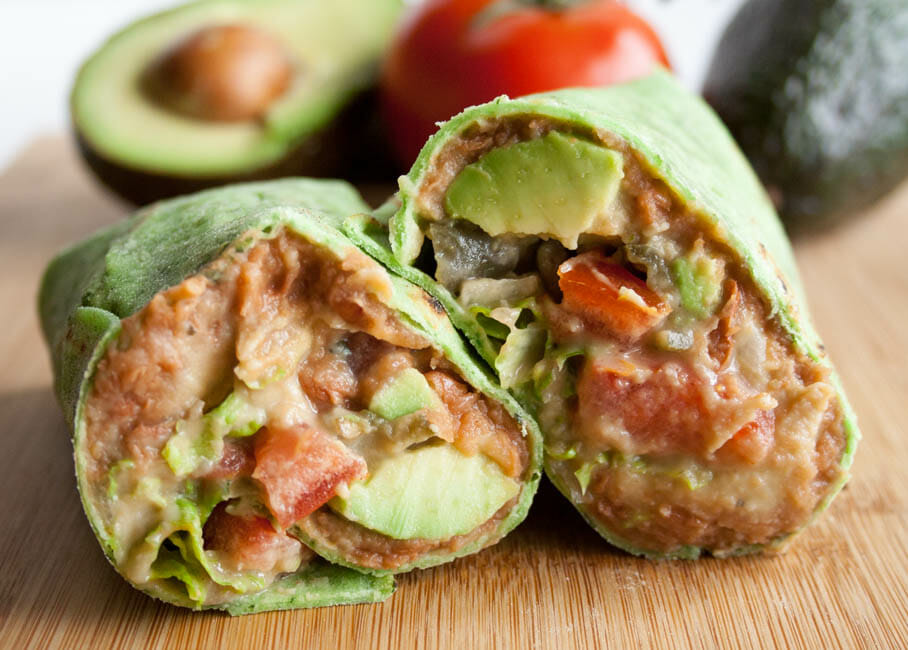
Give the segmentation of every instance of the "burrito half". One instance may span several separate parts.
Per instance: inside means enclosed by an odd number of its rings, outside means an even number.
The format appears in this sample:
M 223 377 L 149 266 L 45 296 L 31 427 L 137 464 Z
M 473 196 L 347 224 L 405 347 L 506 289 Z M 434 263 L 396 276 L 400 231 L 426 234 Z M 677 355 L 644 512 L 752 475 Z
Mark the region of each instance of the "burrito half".
M 77 478 L 85 511 L 106 554 L 121 574 L 144 592 L 182 606 L 225 609 L 232 613 L 382 600 L 394 591 L 390 573 L 442 563 L 493 544 L 523 519 L 540 476 L 541 442 L 533 421 L 473 360 L 436 300 L 363 254 L 335 228 L 343 217 L 368 208 L 346 183 L 295 179 L 225 188 L 156 204 L 59 255 L 48 268 L 40 295 L 41 320 L 52 352 L 58 397 L 73 431 Z
M 853 415 L 809 319 L 791 248 L 763 189 L 725 129 L 706 105 L 662 71 L 640 81 L 603 89 L 569 89 L 512 100 L 503 97 L 454 116 L 429 140 L 409 174 L 400 179 L 400 209 L 390 218 L 390 241 L 399 271 L 434 294 L 505 385 L 536 414 L 546 439 L 546 474 L 608 541 L 634 553 L 662 557 L 697 557 L 703 550 L 721 556 L 779 547 L 831 501 L 845 481 L 859 435 Z

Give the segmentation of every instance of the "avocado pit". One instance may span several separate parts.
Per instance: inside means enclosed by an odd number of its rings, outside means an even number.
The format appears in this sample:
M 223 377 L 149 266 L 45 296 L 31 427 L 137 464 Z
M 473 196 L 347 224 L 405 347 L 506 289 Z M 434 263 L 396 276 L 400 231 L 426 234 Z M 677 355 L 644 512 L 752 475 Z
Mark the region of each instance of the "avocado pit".
M 265 31 L 247 25 L 225 24 L 205 27 L 180 40 L 153 62 L 146 74 L 146 90 L 153 100 L 177 112 L 199 119 L 211 121 L 241 121 L 260 118 L 289 87 L 294 72 L 292 63 L 282 44 Z

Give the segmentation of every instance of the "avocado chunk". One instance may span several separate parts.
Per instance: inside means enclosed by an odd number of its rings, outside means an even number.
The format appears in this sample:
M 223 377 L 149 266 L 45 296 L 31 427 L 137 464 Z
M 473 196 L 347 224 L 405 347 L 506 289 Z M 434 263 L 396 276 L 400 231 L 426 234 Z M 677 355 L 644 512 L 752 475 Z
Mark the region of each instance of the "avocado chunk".
M 106 183 L 129 199 L 143 201 L 229 182 L 345 169 L 330 169 L 331 156 L 343 143 L 358 144 L 356 135 L 330 128 L 358 93 L 374 84 L 379 60 L 389 42 L 403 5 L 402 0 L 259 0 L 200 0 L 139 20 L 113 36 L 85 62 L 77 76 L 71 96 L 72 121 L 85 158 Z M 223 43 L 220 51 L 211 53 L 212 43 Z M 230 75 L 246 75 L 235 81 Z
M 543 137 L 494 149 L 460 171 L 447 190 L 445 201 L 447 215 L 454 219 L 464 219 L 477 225 L 492 236 L 510 233 L 545 236 L 557 239 L 568 248 L 576 248 L 579 235 L 589 230 L 594 221 L 605 213 L 616 196 L 623 176 L 622 158 L 619 153 L 582 139 L 552 130 Z
M 347 498 L 336 497 L 328 504 L 332 509 L 352 521 L 396 539 L 424 539 L 441 540 L 467 533 L 486 521 L 519 492 L 519 483 L 504 474 L 497 465 L 482 454 L 467 456 L 448 444 L 415 448 L 386 461 L 365 481 L 351 484 Z
M 908 55 L 908 4 L 902 0 L 751 0 L 744 4 L 726 29 L 715 52 L 703 90 L 708 100 L 720 115 L 766 185 L 789 229 L 802 231 L 832 225 L 881 198 L 908 176 L 908 81 L 904 70 Z
M 422 373 L 415 368 L 408 368 L 402 371 L 374 394 L 369 404 L 369 410 L 388 420 L 393 420 L 425 408 L 429 408 L 438 402 L 438 397 L 430 386 Z
M 672 278 L 679 292 L 682 306 L 693 316 L 700 319 L 706 318 L 714 312 L 722 295 L 722 284 L 725 274 L 724 267 L 721 261 L 710 256 L 703 250 L 702 243 L 699 239 L 697 245 L 685 256 L 676 258 L 670 266 Z

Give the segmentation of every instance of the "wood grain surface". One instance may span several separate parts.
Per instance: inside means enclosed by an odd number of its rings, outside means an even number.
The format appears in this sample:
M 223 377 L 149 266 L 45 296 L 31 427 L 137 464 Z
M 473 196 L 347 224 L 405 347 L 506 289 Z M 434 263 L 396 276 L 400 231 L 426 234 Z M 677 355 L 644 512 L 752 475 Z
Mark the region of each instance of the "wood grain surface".
M 35 296 L 42 268 L 56 249 L 129 212 L 94 183 L 80 165 L 68 140 L 58 137 L 37 140 L 0 179 L 0 556 L 0 648 L 60 647 L 113 648 L 299 648 L 594 648 L 601 647 L 744 648 L 767 647 L 855 648 L 908 647 L 908 348 L 908 186 L 839 230 L 797 243 L 797 253 L 817 323 L 857 411 L 865 436 L 857 454 L 853 480 L 832 506 L 783 556 L 659 563 L 631 557 L 607 547 L 548 485 L 544 485 L 527 521 L 498 546 L 446 566 L 400 576 L 397 593 L 385 603 L 265 614 L 236 618 L 217 613 L 195 613 L 157 602 L 131 588 L 106 562 L 82 512 L 76 491 L 68 434 L 51 392 L 51 375 L 35 312 Z

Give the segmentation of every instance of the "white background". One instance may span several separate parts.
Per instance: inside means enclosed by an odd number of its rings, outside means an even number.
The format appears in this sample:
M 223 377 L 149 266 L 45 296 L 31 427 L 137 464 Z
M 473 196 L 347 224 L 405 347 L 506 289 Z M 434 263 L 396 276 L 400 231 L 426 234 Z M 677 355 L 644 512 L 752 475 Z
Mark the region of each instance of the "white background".
M 40 133 L 63 131 L 68 128 L 67 95 L 79 63 L 111 33 L 138 17 L 175 4 L 174 0 L 0 0 L 0 172 L 29 141 Z M 663 39 L 676 72 L 691 88 L 698 89 L 716 39 L 741 0 L 630 0 L 626 2 L 648 19 Z

